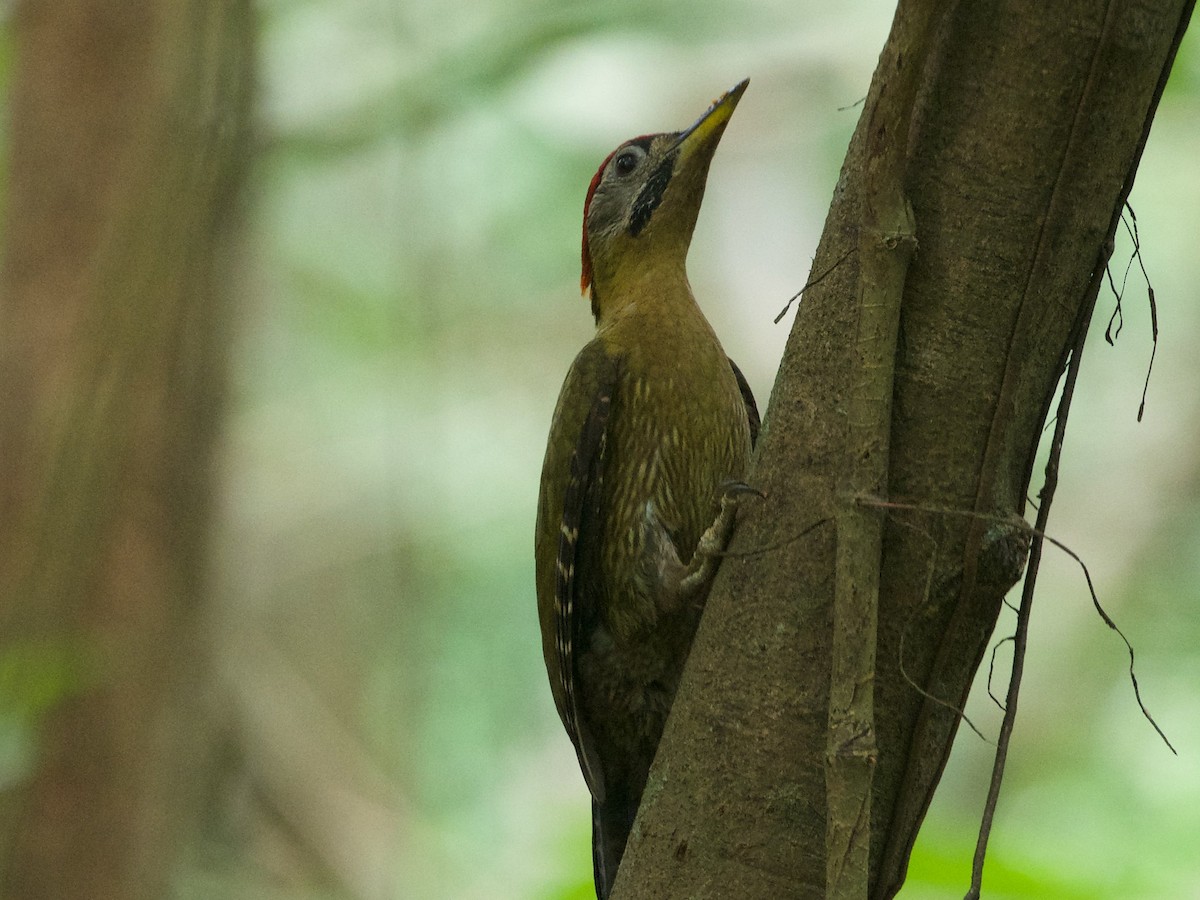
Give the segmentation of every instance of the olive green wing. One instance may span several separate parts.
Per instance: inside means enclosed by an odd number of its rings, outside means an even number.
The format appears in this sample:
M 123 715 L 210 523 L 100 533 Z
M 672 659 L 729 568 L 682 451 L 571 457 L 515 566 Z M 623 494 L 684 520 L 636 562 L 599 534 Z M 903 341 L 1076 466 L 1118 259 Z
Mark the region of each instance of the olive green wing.
M 760 415 L 752 391 L 748 382 L 740 369 L 732 359 L 728 359 L 730 365 L 736 379 L 746 409 L 752 446 L 756 446 L 761 423 Z
M 608 423 L 619 372 L 618 360 L 608 355 L 599 341 L 593 341 L 580 352 L 568 373 L 555 413 L 543 467 L 535 549 L 539 614 L 545 661 L 558 712 L 574 745 L 581 768 L 593 797 L 602 802 L 605 796 L 604 775 L 586 718 L 581 712 L 578 691 L 578 660 L 596 620 L 597 610 L 587 608 L 587 602 L 577 577 L 580 544 L 598 539 L 601 526 L 597 487 L 603 472 L 608 442 Z

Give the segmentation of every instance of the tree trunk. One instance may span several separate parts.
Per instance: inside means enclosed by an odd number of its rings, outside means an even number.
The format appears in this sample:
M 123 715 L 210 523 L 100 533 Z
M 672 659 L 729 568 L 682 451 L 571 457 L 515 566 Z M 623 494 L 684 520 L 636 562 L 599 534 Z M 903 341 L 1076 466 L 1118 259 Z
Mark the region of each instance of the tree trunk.
M 253 25 L 246 0 L 74 0 L 52 3 L 20 3 L 13 22 L 17 53 L 11 96 L 9 180 L 0 320 L 0 698 L 10 741 L 18 727 L 31 753 L 15 786 L 10 775 L 0 802 L 0 895 L 26 900 L 164 897 L 181 827 L 192 805 L 191 757 L 198 714 L 195 689 L 204 588 L 204 547 L 210 507 L 210 462 L 222 391 L 225 311 L 219 274 L 246 136 Z
M 1160 93 L 1194 0 L 1068 0 L 1051 4 L 1014 0 L 936 4 L 902 0 L 845 162 L 813 268 L 815 283 L 801 303 L 773 394 L 750 483 L 767 493 L 765 502 L 749 504 L 713 589 L 618 878 L 613 898 L 787 897 L 892 896 L 899 890 L 916 833 L 948 756 L 962 708 L 1007 590 L 1021 574 L 1028 538 L 1012 521 L 1024 511 L 1038 439 L 1069 349 L 1084 328 Z M 878 188 L 868 164 L 898 146 L 904 157 L 894 189 L 911 203 L 917 243 L 910 266 L 879 267 L 870 259 Z M 881 362 L 890 391 L 864 405 L 863 342 L 876 303 L 888 303 L 893 289 L 900 317 L 896 350 Z M 890 426 L 864 443 L 859 411 L 890 399 Z M 868 497 L 854 471 L 882 453 L 886 490 Z M 841 741 L 827 737 L 846 712 L 873 708 L 872 718 Z M 842 599 L 872 587 L 853 575 L 865 564 L 879 577 L 872 604 L 842 607 Z M 877 619 L 853 621 L 839 644 L 834 623 L 845 609 L 869 610 L 877 602 Z M 866 513 L 883 528 L 882 558 L 869 546 L 871 529 L 846 526 Z M 867 767 L 858 780 L 843 778 L 849 750 Z M 851 890 L 838 885 L 846 867 L 865 867 Z M 834 788 L 857 785 L 868 794 L 834 797 Z M 881 510 L 875 500 L 924 508 Z M 875 646 L 861 646 L 877 626 Z

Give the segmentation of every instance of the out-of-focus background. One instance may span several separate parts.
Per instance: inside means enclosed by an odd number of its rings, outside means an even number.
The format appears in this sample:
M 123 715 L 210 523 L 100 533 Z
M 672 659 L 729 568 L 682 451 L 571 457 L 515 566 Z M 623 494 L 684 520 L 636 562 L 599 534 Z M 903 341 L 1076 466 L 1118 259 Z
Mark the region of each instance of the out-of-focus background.
M 747 75 L 753 81 L 718 151 L 691 256 L 691 282 L 709 318 L 765 405 L 789 324 L 771 321 L 805 279 L 842 158 L 894 7 L 889 2 L 613 2 L 605 4 L 266 0 L 260 4 L 260 154 L 250 178 L 251 209 L 240 276 L 233 387 L 220 464 L 221 510 L 214 561 L 221 725 L 227 736 L 203 837 L 178 876 L 180 898 L 586 898 L 590 891 L 588 798 L 546 687 L 533 604 L 532 531 L 543 442 L 562 374 L 592 330 L 587 304 L 577 294 L 583 192 L 600 159 L 626 137 L 688 125 L 716 95 Z M 1194 35 L 1183 46 L 1131 196 L 1162 329 L 1143 423 L 1135 421 L 1152 342 L 1145 283 L 1135 264 L 1124 296 L 1124 326 L 1114 348 L 1102 341 L 1115 298 L 1102 295 L 1073 413 L 1051 532 L 1086 559 L 1101 599 L 1135 646 L 1143 698 L 1180 752 L 1173 757 L 1138 713 L 1124 647 L 1095 614 L 1078 566 L 1050 550 L 1037 603 L 1019 719 L 985 878 L 989 898 L 1200 898 L 1200 614 L 1200 369 L 1200 45 Z M 962 897 L 994 748 L 964 728 L 914 856 L 905 898 Z M 1000 716 L 980 684 L 967 712 L 994 739 Z M 1132 245 L 1122 237 L 1112 267 L 1120 285 Z

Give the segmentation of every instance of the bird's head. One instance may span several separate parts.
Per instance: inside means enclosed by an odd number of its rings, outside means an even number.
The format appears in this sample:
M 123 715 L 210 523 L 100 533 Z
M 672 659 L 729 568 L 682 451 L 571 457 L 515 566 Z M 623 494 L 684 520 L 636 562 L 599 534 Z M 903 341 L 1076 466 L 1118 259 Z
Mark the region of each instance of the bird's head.
M 604 160 L 589 186 L 584 209 L 581 291 L 591 293 L 592 309 L 598 320 L 608 291 L 654 266 L 677 267 L 681 276 L 702 200 L 709 165 L 725 128 L 748 83 L 747 78 L 715 101 L 701 118 L 685 131 L 641 136 L 623 143 Z

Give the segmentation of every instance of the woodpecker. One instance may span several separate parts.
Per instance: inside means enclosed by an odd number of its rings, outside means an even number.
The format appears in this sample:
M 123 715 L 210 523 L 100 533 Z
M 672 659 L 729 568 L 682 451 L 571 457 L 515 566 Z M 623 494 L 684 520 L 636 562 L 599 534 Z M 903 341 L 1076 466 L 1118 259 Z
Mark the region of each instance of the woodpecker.
M 693 297 L 684 266 L 714 152 L 748 80 L 721 96 L 695 124 L 681 132 L 641 136 L 623 143 L 604 160 L 588 188 L 584 207 L 581 292 L 591 300 L 596 336 L 578 353 L 566 377 L 554 413 L 541 478 L 535 546 L 537 596 L 544 657 L 557 710 L 573 745 L 592 799 L 594 880 L 600 900 L 610 891 L 719 558 L 733 530 L 738 495 L 759 426 L 758 411 L 745 377 L 728 357 Z

